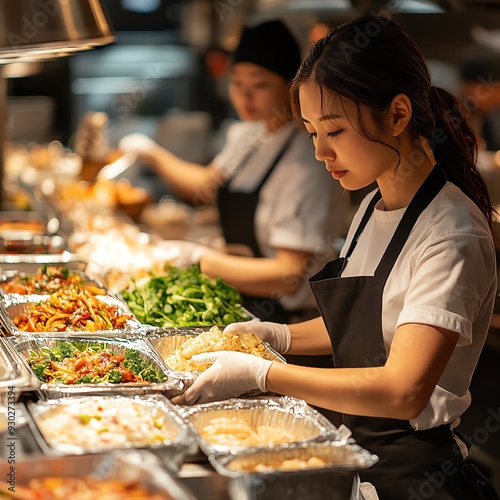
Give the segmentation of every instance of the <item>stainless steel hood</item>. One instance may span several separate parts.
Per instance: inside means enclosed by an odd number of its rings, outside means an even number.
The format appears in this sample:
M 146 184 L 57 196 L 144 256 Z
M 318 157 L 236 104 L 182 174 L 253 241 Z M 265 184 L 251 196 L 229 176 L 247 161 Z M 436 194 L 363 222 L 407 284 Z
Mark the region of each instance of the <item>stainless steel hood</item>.
M 24 61 L 45 60 L 68 55 L 76 51 L 86 50 L 98 45 L 104 45 L 113 41 L 115 37 L 106 17 L 99 0 L 0 0 L 0 64 Z

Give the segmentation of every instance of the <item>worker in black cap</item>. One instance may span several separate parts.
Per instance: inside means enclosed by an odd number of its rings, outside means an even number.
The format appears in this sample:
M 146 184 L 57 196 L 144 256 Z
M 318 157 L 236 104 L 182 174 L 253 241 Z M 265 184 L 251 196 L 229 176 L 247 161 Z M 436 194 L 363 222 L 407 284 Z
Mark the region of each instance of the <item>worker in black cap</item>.
M 203 273 L 218 276 L 238 289 L 243 296 L 245 307 L 260 319 L 286 322 L 299 313 L 316 308 L 306 280 L 323 261 L 332 257 L 334 240 L 344 233 L 347 201 L 337 183 L 332 183 L 322 164 L 315 160 L 313 145 L 308 136 L 293 124 L 289 105 L 288 86 L 301 62 L 299 45 L 285 25 L 280 20 L 273 20 L 254 27 L 244 27 L 238 46 L 230 58 L 229 91 L 230 100 L 241 120 L 228 129 L 225 146 L 209 165 L 203 166 L 182 160 L 144 135 L 134 134 L 124 137 L 119 144 L 121 151 L 135 151 L 143 160 L 152 165 L 176 195 L 196 205 L 217 204 L 226 250 L 220 251 L 188 241 L 171 241 L 174 265 L 183 266 L 198 262 Z

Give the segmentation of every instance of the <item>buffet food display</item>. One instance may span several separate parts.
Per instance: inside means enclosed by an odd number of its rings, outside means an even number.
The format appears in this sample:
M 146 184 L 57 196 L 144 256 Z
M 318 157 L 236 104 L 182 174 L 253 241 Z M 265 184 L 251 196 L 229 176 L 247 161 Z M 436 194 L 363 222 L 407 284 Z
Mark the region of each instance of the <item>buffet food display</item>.
M 37 455 L 16 460 L 16 485 L 21 498 L 107 498 L 166 498 L 194 500 L 177 476 L 186 461 L 203 462 L 217 477 L 226 478 L 229 496 L 233 499 L 287 498 L 290 481 L 299 489 L 319 489 L 320 497 L 336 499 L 357 487 L 355 470 L 371 466 L 378 458 L 356 446 L 317 411 L 300 399 L 249 393 L 228 401 L 183 407 L 171 404 L 170 399 L 183 393 L 210 365 L 193 362 L 195 354 L 225 350 L 244 352 L 278 362 L 286 362 L 282 356 L 253 334 L 239 335 L 224 333 L 225 324 L 255 319 L 243 308 L 240 292 L 219 278 L 208 278 L 196 265 L 183 269 L 172 266 L 163 247 L 122 217 L 108 212 L 96 213 L 75 198 L 71 214 L 87 214 L 74 225 L 75 231 L 65 238 L 61 254 L 0 254 L 0 401 L 0 438 L 6 439 L 13 426 L 8 413 L 16 406 L 16 435 L 31 435 L 29 445 Z M 34 217 L 29 228 L 48 236 L 47 224 Z M 8 483 L 0 483 L 0 494 L 8 490 Z M 266 487 L 256 489 L 256 478 Z M 4 480 L 9 470 L 0 468 Z

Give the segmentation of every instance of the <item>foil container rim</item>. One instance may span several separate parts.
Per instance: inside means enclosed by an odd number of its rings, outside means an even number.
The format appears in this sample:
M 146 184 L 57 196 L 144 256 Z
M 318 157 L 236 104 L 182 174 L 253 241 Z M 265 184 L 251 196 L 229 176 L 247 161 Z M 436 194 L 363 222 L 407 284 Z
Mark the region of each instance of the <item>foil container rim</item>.
M 338 429 L 329 420 L 303 400 L 287 396 L 271 397 L 262 396 L 257 398 L 234 398 L 223 401 L 201 404 L 189 407 L 179 407 L 179 413 L 188 423 L 201 449 L 207 456 L 231 453 L 235 455 L 247 450 L 255 450 L 268 449 L 270 445 L 242 446 L 228 446 L 211 443 L 203 438 L 192 421 L 192 417 L 203 412 L 233 410 L 247 409 L 256 411 L 261 408 L 273 411 L 279 411 L 297 418 L 307 419 L 319 428 L 319 434 L 314 437 L 302 439 L 297 442 L 318 442 L 327 439 L 340 442 L 338 435 Z
M 206 330 L 194 332 L 192 329 L 187 329 L 179 332 L 173 331 L 152 337 L 147 330 L 143 338 L 145 340 L 161 359 L 163 359 L 153 342 L 163 338 L 174 337 L 193 337 L 211 329 L 213 326 L 211 327 L 206 327 Z M 194 380 L 204 372 L 196 371 L 187 371 L 175 370 L 169 367 L 164 360 L 163 360 L 167 368 L 172 372 L 177 374 L 180 378 L 184 378 L 187 380 Z M 265 349 L 269 353 L 274 357 L 273 361 L 281 362 L 286 364 L 286 359 L 271 346 L 268 342 L 262 341 Z
M 23 304 L 36 304 L 42 301 L 48 300 L 51 296 L 50 294 L 28 294 L 24 295 L 18 294 L 3 294 L 0 304 L 0 319 L 6 329 L 11 336 L 25 338 L 38 337 L 45 334 L 52 336 L 57 336 L 62 334 L 66 334 L 74 336 L 83 335 L 91 336 L 98 335 L 112 337 L 124 337 L 130 335 L 134 335 L 134 331 L 139 336 L 143 337 L 145 333 L 143 326 L 131 311 L 127 304 L 122 301 L 111 293 L 104 295 L 98 295 L 96 298 L 108 304 L 118 306 L 120 313 L 133 316 L 127 322 L 124 329 L 112 329 L 91 331 L 79 330 L 68 330 L 61 332 L 53 331 L 31 332 L 21 330 L 16 327 L 8 311 L 8 308 Z
M 34 388 L 35 384 L 37 387 L 41 384 L 36 384 L 30 372 L 18 354 L 5 338 L 0 337 L 0 356 L 10 365 L 9 376 L 4 378 L 0 379 L 0 390 L 4 390 L 13 387 L 17 389 L 28 388 Z
M 95 454 L 115 450 L 137 450 L 142 449 L 160 451 L 166 448 L 178 448 L 187 449 L 193 446 L 196 441 L 195 436 L 167 397 L 162 394 L 154 393 L 150 394 L 124 394 L 102 395 L 97 394 L 73 396 L 62 398 L 55 398 L 44 401 L 28 401 L 27 406 L 29 419 L 28 423 L 32 428 L 35 439 L 44 453 L 48 455 L 63 455 L 68 454 L 69 445 L 51 444 L 46 438 L 40 426 L 39 421 L 44 414 L 52 409 L 82 401 L 87 401 L 91 399 L 103 399 L 107 401 L 118 400 L 124 400 L 140 401 L 143 405 L 155 406 L 164 412 L 175 424 L 177 433 L 173 438 L 153 444 L 107 448 L 88 448 L 78 445 L 72 445 L 70 454 L 80 455 L 88 453 Z
M 208 455 L 209 462 L 219 474 L 232 478 L 238 478 L 248 476 L 286 476 L 302 474 L 306 475 L 313 473 L 329 473 L 333 471 L 354 471 L 366 469 L 378 462 L 379 457 L 353 442 L 338 441 L 332 440 L 319 441 L 292 443 L 286 443 L 274 446 L 271 448 L 249 448 L 236 455 L 229 452 Z M 231 469 L 227 466 L 234 461 L 260 455 L 276 455 L 282 453 L 284 454 L 303 451 L 328 449 L 333 447 L 347 449 L 361 458 L 363 463 L 359 464 L 342 464 L 334 463 L 319 467 L 310 467 L 303 469 L 272 469 L 260 471 L 237 470 Z
M 26 339 L 13 337 L 9 339 L 13 347 L 22 359 L 30 374 L 36 377 L 26 361 L 26 357 L 21 351 L 28 349 L 40 349 L 48 346 L 42 344 L 48 342 L 73 342 L 111 344 L 125 349 L 129 348 L 137 350 L 148 357 L 150 362 L 168 378 L 164 382 L 124 383 L 101 383 L 97 384 L 85 383 L 73 385 L 54 383 L 53 384 L 41 381 L 38 390 L 45 396 L 50 398 L 49 394 L 71 394 L 100 392 L 113 393 L 119 391 L 126 391 L 147 390 L 151 391 L 182 390 L 184 385 L 182 381 L 168 371 L 166 367 L 149 348 L 143 339 L 137 338 L 130 339 L 99 337 L 84 337 L 51 336 Z M 35 346 L 24 346 L 31 343 Z
M 126 450 L 112 450 L 94 454 L 75 455 L 63 457 L 59 456 L 46 456 L 42 462 L 39 456 L 35 455 L 26 456 L 16 460 L 16 464 L 20 469 L 33 463 L 37 463 L 39 471 L 46 476 L 54 476 L 54 464 L 61 466 L 62 471 L 58 476 L 63 477 L 68 477 L 68 469 L 65 465 L 77 464 L 82 474 L 88 476 L 93 474 L 102 480 L 114 479 L 121 481 L 126 479 L 121 471 L 128 469 L 122 465 L 133 467 L 139 474 L 138 482 L 140 486 L 149 485 L 150 480 L 157 494 L 167 494 L 175 500 L 196 500 L 189 490 L 177 479 L 173 473 L 162 467 L 159 459 L 152 451 L 141 449 L 128 449 Z M 6 461 L 4 467 L 9 467 Z

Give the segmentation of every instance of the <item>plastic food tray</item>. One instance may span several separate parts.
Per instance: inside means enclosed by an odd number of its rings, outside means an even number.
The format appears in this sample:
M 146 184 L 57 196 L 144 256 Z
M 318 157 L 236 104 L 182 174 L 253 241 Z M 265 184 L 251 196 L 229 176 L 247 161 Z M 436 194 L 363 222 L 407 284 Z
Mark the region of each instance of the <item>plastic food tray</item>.
M 377 462 L 379 458 L 355 444 L 342 441 L 326 441 L 319 443 L 307 443 L 284 445 L 270 449 L 244 452 L 236 456 L 230 454 L 209 456 L 209 460 L 218 473 L 228 478 L 228 490 L 231 498 L 235 500 L 263 500 L 307 498 L 309 500 L 345 500 L 351 498 L 358 498 L 359 480 L 356 471 L 370 467 Z M 309 468 L 282 470 L 275 467 L 284 461 L 296 459 L 306 461 L 313 457 L 320 459 L 326 464 Z M 270 470 L 260 472 L 252 471 L 256 465 L 273 466 Z
M 152 366 L 158 373 L 162 373 L 167 377 L 166 381 L 157 383 L 100 383 L 96 384 L 86 383 L 71 385 L 56 383 L 41 382 L 38 390 L 40 397 L 44 400 L 88 394 L 116 395 L 120 394 L 129 395 L 161 393 L 170 398 L 183 392 L 183 383 L 166 369 L 164 365 L 150 350 L 143 340 L 137 339 L 121 339 L 73 337 L 42 337 L 35 339 L 12 338 L 8 339 L 27 366 L 31 374 L 35 376 L 26 360 L 32 352 L 37 353 L 46 348 L 53 348 L 63 342 L 75 343 L 77 348 L 82 350 L 94 345 L 100 345 L 104 348 L 111 348 L 116 353 L 124 353 L 126 348 L 135 349 L 140 353 L 142 359 Z
M 108 337 L 115 338 L 120 337 L 127 338 L 144 336 L 144 331 L 142 326 L 133 315 L 127 305 L 118 298 L 111 295 L 96 295 L 97 299 L 107 304 L 116 306 L 119 313 L 125 315 L 131 315 L 131 318 L 125 324 L 125 328 L 93 331 L 88 331 L 72 330 L 53 332 L 44 331 L 40 332 L 29 332 L 21 330 L 15 326 L 13 319 L 22 314 L 28 313 L 32 306 L 42 301 L 50 299 L 51 295 L 32 295 L 4 294 L 2 302 L 0 305 L 0 319 L 8 335 L 16 337 L 29 338 L 37 338 L 40 336 L 54 336 L 58 337 L 62 336 L 95 337 Z
M 251 449 L 255 450 L 271 448 L 277 445 L 242 446 L 238 445 L 224 445 L 212 443 L 203 438 L 201 434 L 202 429 L 209 424 L 212 419 L 224 417 L 235 417 L 248 422 L 253 429 L 260 425 L 264 425 L 286 430 L 294 436 L 293 442 L 312 442 L 337 439 L 337 428 L 325 417 L 302 400 L 289 397 L 268 398 L 264 397 L 256 399 L 230 399 L 224 402 L 209 403 L 188 407 L 182 407 L 181 414 L 188 422 L 196 436 L 199 447 L 207 456 L 228 453 L 236 454 Z
M 122 451 L 101 454 L 60 457 L 45 457 L 41 461 L 39 456 L 16 460 L 15 473 L 15 484 L 19 486 L 26 486 L 31 479 L 47 477 L 86 477 L 91 476 L 98 480 L 115 480 L 128 482 L 136 482 L 150 493 L 159 495 L 166 500 L 195 500 L 194 496 L 170 473 L 163 468 L 158 458 L 150 452 L 143 450 Z M 5 461 L 0 464 L 0 473 L 8 485 L 10 469 L 10 465 Z
M 176 472 L 180 470 L 185 453 L 190 452 L 195 445 L 195 440 L 191 431 L 185 422 L 179 415 L 170 401 L 160 393 L 147 396 L 140 395 L 134 396 L 93 396 L 65 398 L 43 402 L 28 402 L 28 407 L 31 419 L 28 421 L 38 445 L 45 454 L 51 456 L 71 454 L 100 453 L 114 449 L 146 449 L 158 456 L 169 470 Z M 164 424 L 170 433 L 169 438 L 149 444 L 135 444 L 129 441 L 123 446 L 111 446 L 94 448 L 77 444 L 63 443 L 51 438 L 44 426 L 47 419 L 53 418 L 64 407 L 90 403 L 100 404 L 101 401 L 116 408 L 118 415 L 124 403 L 130 401 L 144 412 L 155 417 L 164 416 Z M 134 429 L 127 431 L 133 433 Z
M 198 328 L 181 328 L 169 330 L 166 329 L 161 332 L 154 333 L 148 332 L 146 335 L 145 340 L 151 348 L 155 351 L 165 364 L 170 371 L 175 374 L 178 378 L 183 380 L 186 389 L 188 388 L 201 373 L 197 371 L 178 371 L 173 369 L 167 364 L 166 359 L 171 353 L 190 338 L 194 337 L 199 334 L 210 329 L 212 327 L 202 327 Z M 266 359 L 286 363 L 285 358 L 271 347 L 268 343 L 264 343 Z

